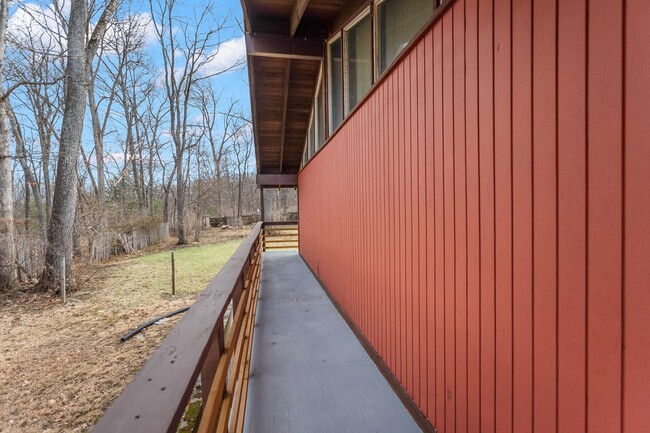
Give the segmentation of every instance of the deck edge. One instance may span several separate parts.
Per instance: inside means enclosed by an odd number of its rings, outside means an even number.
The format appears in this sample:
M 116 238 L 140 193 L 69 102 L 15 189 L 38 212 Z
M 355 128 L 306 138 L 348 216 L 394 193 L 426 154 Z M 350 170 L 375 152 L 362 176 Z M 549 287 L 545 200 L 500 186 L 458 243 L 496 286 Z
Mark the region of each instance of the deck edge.
M 437 433 L 437 431 L 400 383 L 379 354 L 361 332 L 343 308 L 333 296 L 319 276 L 312 268 L 299 251 L 298 255 L 316 280 L 353 333 L 368 355 L 377 367 L 382 375 L 387 381 L 391 387 L 420 429 L 425 433 Z

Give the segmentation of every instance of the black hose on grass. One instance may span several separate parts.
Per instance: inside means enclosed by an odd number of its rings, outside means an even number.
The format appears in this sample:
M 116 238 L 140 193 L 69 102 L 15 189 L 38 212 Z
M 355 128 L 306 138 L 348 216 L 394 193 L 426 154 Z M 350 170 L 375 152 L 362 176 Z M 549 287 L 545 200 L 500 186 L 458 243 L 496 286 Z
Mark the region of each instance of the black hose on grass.
M 164 315 L 149 321 L 141 325 L 137 328 L 121 337 L 120 340 L 121 342 L 125 342 L 139 333 L 148 327 L 163 319 L 172 317 L 187 311 L 190 307 L 188 306 Z

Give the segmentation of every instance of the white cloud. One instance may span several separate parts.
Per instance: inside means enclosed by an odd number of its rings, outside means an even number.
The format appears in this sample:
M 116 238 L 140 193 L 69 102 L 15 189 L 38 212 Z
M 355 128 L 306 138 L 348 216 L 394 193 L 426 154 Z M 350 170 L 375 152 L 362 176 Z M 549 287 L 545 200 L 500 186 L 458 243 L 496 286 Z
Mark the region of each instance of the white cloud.
M 202 72 L 207 75 L 210 75 L 232 69 L 236 69 L 243 65 L 246 57 L 246 46 L 243 34 L 241 37 L 231 39 L 222 43 L 210 56 L 211 58 L 209 62 L 205 65 Z
M 146 46 L 150 46 L 157 42 L 158 38 L 156 33 L 154 24 L 153 20 L 148 12 L 137 14 L 140 19 L 146 20 L 146 24 L 144 30 L 144 42 Z
M 155 27 L 150 14 L 147 12 L 143 12 L 134 14 L 122 19 L 117 23 L 114 23 L 107 28 L 104 36 L 104 40 L 110 46 L 121 46 L 125 44 L 125 40 L 128 40 L 132 47 L 137 46 L 140 48 L 147 48 L 154 44 L 157 40 L 157 36 L 155 31 Z M 115 51 L 110 49 L 106 51 L 112 53 Z
M 112 164 L 110 163 L 119 164 L 124 164 L 125 160 L 125 154 L 122 152 L 110 152 L 105 155 L 104 159 L 104 163 L 107 164 Z
M 51 2 L 47 7 L 32 3 L 26 3 L 21 5 L 9 19 L 7 31 L 14 43 L 18 44 L 35 45 L 36 47 L 45 51 L 59 53 L 66 49 L 67 44 L 65 27 L 61 20 L 68 18 L 70 10 L 70 2 L 64 0 L 59 5 L 60 9 L 58 12 Z

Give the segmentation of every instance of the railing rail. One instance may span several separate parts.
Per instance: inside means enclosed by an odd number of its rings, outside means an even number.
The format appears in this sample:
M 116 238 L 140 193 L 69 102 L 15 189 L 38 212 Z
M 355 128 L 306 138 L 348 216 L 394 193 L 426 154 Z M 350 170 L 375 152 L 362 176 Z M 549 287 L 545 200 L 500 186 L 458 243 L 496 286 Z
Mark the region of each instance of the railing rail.
M 262 231 L 262 237 L 263 251 L 276 250 L 299 249 L 299 228 L 297 222 L 265 222 Z
M 180 322 L 176 325 L 133 380 L 111 406 L 92 431 L 96 433 L 138 432 L 149 433 L 176 432 L 197 380 L 201 375 L 202 401 L 202 413 L 199 431 L 203 433 L 211 432 L 242 431 L 246 397 L 250 355 L 260 278 L 263 224 L 259 222 L 222 269 L 202 293 Z M 231 302 L 233 314 L 224 328 L 224 316 Z

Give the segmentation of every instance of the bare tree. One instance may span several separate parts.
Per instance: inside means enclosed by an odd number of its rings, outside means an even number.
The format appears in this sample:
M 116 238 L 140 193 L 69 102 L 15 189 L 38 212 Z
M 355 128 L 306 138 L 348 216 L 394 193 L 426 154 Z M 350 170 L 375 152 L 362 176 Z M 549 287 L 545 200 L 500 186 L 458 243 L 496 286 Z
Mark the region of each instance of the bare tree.
M 233 144 L 232 146 L 234 158 L 233 160 L 235 169 L 237 176 L 237 218 L 241 217 L 243 213 L 242 211 L 244 184 L 246 178 L 249 172 L 249 167 L 253 150 L 253 136 L 252 138 L 251 128 L 241 127 L 235 135 Z
M 24 174 L 26 185 L 26 206 L 29 206 L 30 200 L 28 200 L 30 189 L 36 205 L 37 217 L 41 233 L 41 239 L 44 243 L 47 235 L 46 228 L 46 210 L 38 187 L 38 183 L 35 176 L 32 171 L 31 166 L 28 161 L 25 143 L 23 136 L 22 130 L 8 97 L 5 102 L 6 110 L 15 144 L 17 158 Z M 26 210 L 26 217 L 30 213 Z
M 169 130 L 174 146 L 174 154 L 176 182 L 177 233 L 180 245 L 187 243 L 184 224 L 185 188 L 184 170 L 185 154 L 191 141 L 190 121 L 191 101 L 195 88 L 199 82 L 241 66 L 243 60 L 223 69 L 210 70 L 210 66 L 217 55 L 222 42 L 220 38 L 221 32 L 226 26 L 227 20 L 219 20 L 212 12 L 212 3 L 195 11 L 195 18 L 192 22 L 178 17 L 175 8 L 177 0 L 150 0 L 150 7 L 156 34 L 160 45 L 164 68 L 164 80 L 170 121 Z
M 151 92 L 147 96 L 149 100 L 146 105 L 146 110 L 144 115 L 141 119 L 143 131 L 143 144 L 146 149 L 146 167 L 147 179 L 145 187 L 146 189 L 147 205 L 150 215 L 154 215 L 154 192 L 156 180 L 156 172 L 158 167 L 163 168 L 160 164 L 156 164 L 159 155 L 159 151 L 163 144 L 160 139 L 161 135 L 162 121 L 165 116 L 162 105 L 158 103 L 155 93 Z M 168 222 L 166 214 L 163 221 Z M 163 174 L 162 177 L 163 183 L 165 178 Z
M 97 215 L 96 227 L 98 232 L 103 232 L 106 221 L 106 178 L 104 164 L 104 138 L 106 134 L 112 108 L 117 92 L 116 93 L 117 81 L 110 87 L 105 97 L 106 103 L 105 111 L 103 117 L 100 116 L 99 109 L 99 105 L 96 101 L 95 92 L 95 84 L 100 62 L 95 70 L 91 69 L 88 93 L 88 107 L 91 114 L 91 118 L 93 133 L 95 158 L 96 162 L 96 178 Z M 89 173 L 92 173 L 89 166 L 90 162 L 88 157 L 87 164 Z M 104 49 L 100 50 L 99 58 L 101 59 Z
M 77 171 L 88 91 L 88 78 L 92 61 L 110 20 L 118 6 L 120 0 L 110 0 L 93 30 L 87 43 L 86 38 L 88 26 L 88 0 L 71 0 L 71 9 L 69 21 L 67 46 L 68 50 L 65 79 L 65 106 L 63 118 L 51 217 L 48 227 L 48 242 L 43 273 L 41 277 L 40 289 L 58 288 L 61 276 L 61 266 L 64 259 L 66 263 L 72 263 L 72 240 L 75 215 L 77 204 Z M 70 267 L 66 267 L 66 274 L 69 274 Z
M 51 157 L 54 146 L 60 141 L 59 128 L 63 110 L 63 78 L 65 66 L 65 29 L 67 21 L 62 2 L 53 2 L 47 11 L 38 12 L 37 8 L 25 7 L 21 10 L 31 18 L 30 24 L 12 28 L 7 38 L 10 58 L 6 71 L 7 77 L 13 84 L 11 89 L 19 91 L 12 93 L 19 112 L 31 112 L 32 118 L 23 122 L 21 130 L 36 135 L 32 140 L 39 148 L 28 151 L 25 147 L 25 154 L 37 180 L 38 186 L 45 198 L 45 207 L 46 223 L 51 212 L 52 204 L 52 194 Z M 28 136 L 23 133 L 23 142 L 27 145 Z
M 210 147 L 215 173 L 217 204 L 217 214 L 223 215 L 223 198 L 222 187 L 223 167 L 232 143 L 233 139 L 248 122 L 241 122 L 241 115 L 238 111 L 239 102 L 231 100 L 225 110 L 221 111 L 220 102 L 220 95 L 218 95 L 212 83 L 200 87 L 196 100 L 201 113 L 202 121 Z
M 122 109 L 125 135 L 124 139 L 124 150 L 130 161 L 130 167 L 133 184 L 137 199 L 138 211 L 142 215 L 146 210 L 146 194 L 144 184 L 144 170 L 142 149 L 143 145 L 142 122 L 142 108 L 149 101 L 148 96 L 155 88 L 148 60 L 142 51 L 145 44 L 145 22 L 137 16 L 129 15 L 124 19 L 118 20 L 113 26 L 113 39 L 105 41 L 114 55 L 105 57 L 104 62 L 107 66 L 109 84 L 117 86 L 117 100 Z

